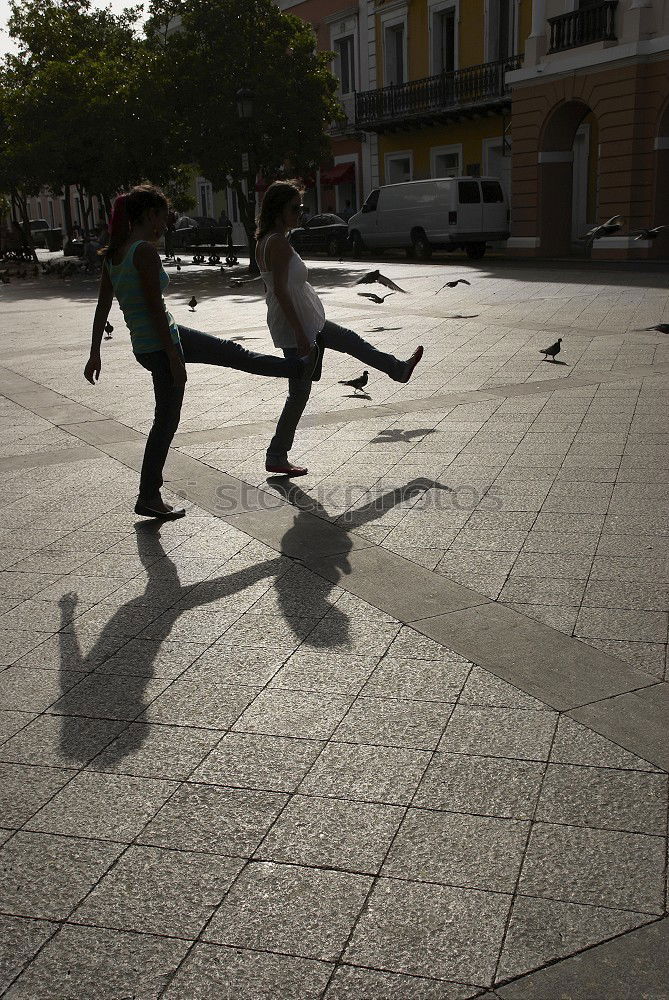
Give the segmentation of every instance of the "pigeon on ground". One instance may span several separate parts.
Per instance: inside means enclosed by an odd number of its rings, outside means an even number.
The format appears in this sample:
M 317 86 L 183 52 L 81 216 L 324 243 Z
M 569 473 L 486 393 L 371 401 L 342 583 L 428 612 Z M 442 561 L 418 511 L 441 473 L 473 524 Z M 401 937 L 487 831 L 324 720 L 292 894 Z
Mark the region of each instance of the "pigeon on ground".
M 450 319 L 460 319 L 477 318 L 479 314 L 454 314 L 443 318 Z
M 354 285 L 377 283 L 381 284 L 390 289 L 406 294 L 406 291 L 391 279 L 383 275 L 378 269 L 367 273 L 354 281 Z
M 669 334 L 669 324 L 661 323 L 646 329 L 647 332 L 658 332 L 664 334 Z
M 466 279 L 459 279 L 448 281 L 437 290 L 434 294 L 438 294 L 441 291 L 446 287 L 453 288 L 460 284 L 471 285 L 471 282 Z
M 112 333 L 114 328 L 112 324 L 107 321 L 104 328 L 106 334 L 105 339 L 112 339 Z
M 380 296 L 373 293 L 367 293 L 361 292 L 357 293 L 360 297 L 364 297 L 378 304 L 382 304 L 386 298 L 396 293 L 391 291 L 384 296 Z
M 195 309 L 198 303 L 196 297 L 192 296 L 188 304 L 190 308 L 191 311 L 195 311 Z
M 663 230 L 668 229 L 667 225 L 660 225 L 652 228 L 646 228 L 636 232 L 633 238 L 636 240 L 655 240 Z
M 593 241 L 606 236 L 610 236 L 619 231 L 622 227 L 624 221 L 622 216 L 618 215 L 611 218 L 601 225 L 596 226 L 585 234 L 581 239 Z
M 561 337 L 556 342 L 545 349 L 540 349 L 540 353 L 544 354 L 544 361 L 549 357 L 554 359 L 561 349 Z
M 368 381 L 368 372 L 366 369 L 362 375 L 351 380 L 343 380 L 338 383 L 352 388 L 357 392 L 362 390 Z

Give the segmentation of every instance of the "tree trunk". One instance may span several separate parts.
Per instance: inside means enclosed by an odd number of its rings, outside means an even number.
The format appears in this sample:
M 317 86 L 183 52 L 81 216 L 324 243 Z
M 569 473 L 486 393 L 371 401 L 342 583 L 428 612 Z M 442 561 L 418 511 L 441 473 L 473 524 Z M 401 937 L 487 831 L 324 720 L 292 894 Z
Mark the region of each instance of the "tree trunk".
M 77 183 L 76 187 L 79 197 L 82 209 L 84 234 L 89 237 L 92 227 L 91 223 L 92 207 L 92 197 L 88 195 L 83 185 Z
M 234 179 L 231 185 L 235 191 L 240 218 L 244 226 L 249 248 L 249 273 L 254 274 L 258 274 L 258 269 L 255 257 L 255 249 L 256 245 L 255 232 L 256 225 L 255 218 L 255 213 L 251 203 L 251 197 L 255 198 L 255 190 L 251 191 L 248 198 L 244 193 L 241 181 Z
M 72 219 L 71 196 L 71 189 L 70 185 L 65 185 L 64 190 L 64 225 L 66 240 L 68 243 L 72 238 Z

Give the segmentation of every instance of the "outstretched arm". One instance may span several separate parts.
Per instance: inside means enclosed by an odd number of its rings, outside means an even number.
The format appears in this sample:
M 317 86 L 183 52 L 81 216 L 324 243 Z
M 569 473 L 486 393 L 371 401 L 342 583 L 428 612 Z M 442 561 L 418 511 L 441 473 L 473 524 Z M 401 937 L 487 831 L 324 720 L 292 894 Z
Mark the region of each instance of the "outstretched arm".
M 100 375 L 101 365 L 100 348 L 104 329 L 113 300 L 113 290 L 107 267 L 103 264 L 100 281 L 98 299 L 94 319 L 90 355 L 84 371 L 84 376 L 91 384 L 95 384 Z

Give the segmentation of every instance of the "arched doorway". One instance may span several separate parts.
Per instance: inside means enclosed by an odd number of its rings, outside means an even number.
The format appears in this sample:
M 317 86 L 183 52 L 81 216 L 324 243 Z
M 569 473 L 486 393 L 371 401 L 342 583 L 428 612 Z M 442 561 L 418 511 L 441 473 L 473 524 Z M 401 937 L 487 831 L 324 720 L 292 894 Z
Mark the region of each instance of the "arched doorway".
M 592 140 L 592 129 L 597 125 L 589 106 L 580 100 L 568 100 L 554 108 L 543 125 L 539 146 L 538 161 L 539 235 L 541 256 L 561 256 L 570 254 L 574 235 L 587 220 L 589 200 L 592 196 L 592 172 L 596 167 L 596 144 Z M 584 127 L 587 119 L 589 127 Z

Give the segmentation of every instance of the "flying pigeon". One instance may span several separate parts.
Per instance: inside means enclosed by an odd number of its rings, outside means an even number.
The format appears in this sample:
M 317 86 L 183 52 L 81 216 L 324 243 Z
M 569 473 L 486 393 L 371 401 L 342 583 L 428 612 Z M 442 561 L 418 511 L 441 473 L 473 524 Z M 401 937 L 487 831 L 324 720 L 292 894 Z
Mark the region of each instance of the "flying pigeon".
M 540 353 L 544 354 L 544 361 L 549 357 L 554 359 L 561 349 L 561 337 L 556 342 L 545 349 L 540 349 Z
M 617 232 L 622 228 L 623 222 L 623 217 L 618 215 L 611 218 L 601 225 L 595 227 L 586 233 L 582 239 L 594 241 L 605 236 L 610 236 Z
M 437 294 L 446 287 L 452 288 L 456 287 L 460 283 L 467 285 L 471 285 L 471 282 L 466 279 L 458 279 L 447 282 L 439 288 L 435 294 Z
M 638 241 L 642 239 L 647 240 L 655 240 L 663 230 L 669 228 L 665 225 L 660 225 L 655 227 L 642 229 L 642 230 L 635 233 L 633 238 Z
M 378 269 L 367 273 L 354 281 L 353 285 L 377 283 L 381 284 L 390 289 L 404 293 L 406 293 L 406 291 L 389 278 L 383 275 Z
M 198 303 L 197 304 L 197 299 L 193 296 L 192 296 L 188 304 L 190 308 L 191 311 L 195 311 L 195 309 Z
M 362 390 L 368 381 L 368 372 L 366 369 L 362 375 L 351 380 L 343 380 L 338 383 L 352 388 L 357 392 Z
M 395 293 L 391 291 L 384 296 L 380 296 L 373 293 L 367 293 L 361 292 L 357 293 L 360 297 L 364 297 L 378 304 L 382 304 L 385 300 L 388 297 Z
M 106 335 L 105 339 L 112 339 L 112 333 L 114 328 L 111 323 L 107 322 L 104 328 Z

